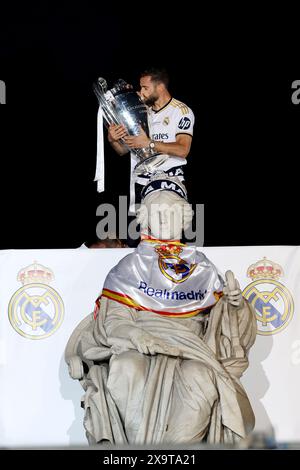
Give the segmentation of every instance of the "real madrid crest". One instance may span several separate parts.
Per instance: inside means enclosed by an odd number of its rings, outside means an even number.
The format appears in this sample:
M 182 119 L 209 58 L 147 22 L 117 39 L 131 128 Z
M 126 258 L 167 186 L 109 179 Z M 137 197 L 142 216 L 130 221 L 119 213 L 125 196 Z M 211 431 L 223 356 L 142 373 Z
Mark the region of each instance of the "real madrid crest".
M 190 264 L 179 256 L 182 251 L 183 251 L 181 247 L 177 245 L 167 245 L 160 245 L 155 248 L 155 251 L 159 254 L 158 261 L 159 267 L 162 274 L 170 280 L 175 283 L 181 283 L 188 279 L 196 267 L 196 264 Z
M 250 266 L 247 271 L 247 276 L 254 281 L 246 287 L 243 292 L 243 296 L 251 303 L 255 310 L 258 327 L 258 334 L 263 335 L 272 335 L 280 332 L 287 327 L 293 316 L 294 310 L 294 302 L 291 293 L 283 284 L 278 281 L 279 278 L 284 276 L 283 270 L 281 266 L 265 258 Z
M 8 313 L 10 322 L 16 332 L 25 337 L 31 339 L 43 339 L 53 334 L 60 326 L 63 320 L 64 312 L 64 307 L 63 302 L 60 296 L 49 284 L 54 278 L 54 274 L 50 269 L 38 264 L 35 260 L 33 264 L 22 269 L 18 273 L 17 278 L 23 285 L 11 298 L 8 308 Z

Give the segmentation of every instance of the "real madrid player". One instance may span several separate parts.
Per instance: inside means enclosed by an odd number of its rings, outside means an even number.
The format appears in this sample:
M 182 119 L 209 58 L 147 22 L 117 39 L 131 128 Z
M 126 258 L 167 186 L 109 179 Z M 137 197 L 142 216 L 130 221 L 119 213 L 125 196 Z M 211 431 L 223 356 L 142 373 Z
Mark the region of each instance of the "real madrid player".
M 187 162 L 187 157 L 190 151 L 193 136 L 194 116 L 192 111 L 188 106 L 172 97 L 168 90 L 169 80 L 167 72 L 163 69 L 158 69 L 152 68 L 143 72 L 140 77 L 140 96 L 143 101 L 148 107 L 148 120 L 150 135 L 150 139 L 142 129 L 138 136 L 129 136 L 124 125 L 110 125 L 108 132 L 108 139 L 115 151 L 120 155 L 128 154 L 128 148 L 144 148 L 149 146 L 154 151 L 168 156 L 165 162 L 159 167 L 159 171 L 163 171 L 170 176 L 175 176 L 184 182 L 184 166 Z M 130 212 L 134 214 L 134 192 L 135 194 L 135 202 L 140 202 L 140 193 L 143 187 L 148 181 L 151 174 L 147 173 L 136 178 L 135 183 L 131 175 L 131 197 Z M 137 157 L 131 151 L 132 171 L 138 161 Z M 124 139 L 126 146 L 121 143 L 118 139 Z

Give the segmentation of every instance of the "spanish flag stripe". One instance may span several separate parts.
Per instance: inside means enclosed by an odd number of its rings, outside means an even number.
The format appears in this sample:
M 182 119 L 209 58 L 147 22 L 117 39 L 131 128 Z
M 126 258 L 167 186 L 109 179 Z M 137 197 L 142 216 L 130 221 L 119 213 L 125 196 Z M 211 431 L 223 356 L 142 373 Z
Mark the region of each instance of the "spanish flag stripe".
M 152 243 L 159 245 L 169 245 L 182 246 L 186 246 L 186 244 L 176 241 L 166 240 L 148 239 L 144 239 L 143 242 Z

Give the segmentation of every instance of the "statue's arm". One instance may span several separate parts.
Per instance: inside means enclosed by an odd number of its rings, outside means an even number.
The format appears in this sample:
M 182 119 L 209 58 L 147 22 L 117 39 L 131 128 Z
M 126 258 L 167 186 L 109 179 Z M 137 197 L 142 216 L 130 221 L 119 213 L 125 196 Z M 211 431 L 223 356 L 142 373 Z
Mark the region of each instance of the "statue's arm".
M 104 326 L 107 334 L 108 341 L 111 345 L 115 344 L 126 345 L 131 348 L 139 351 L 140 353 L 153 355 L 158 353 L 178 356 L 179 352 L 177 349 L 168 345 L 161 339 L 151 334 L 145 330 L 137 326 L 135 320 L 135 310 L 112 300 L 109 300 L 107 304 L 107 312 Z

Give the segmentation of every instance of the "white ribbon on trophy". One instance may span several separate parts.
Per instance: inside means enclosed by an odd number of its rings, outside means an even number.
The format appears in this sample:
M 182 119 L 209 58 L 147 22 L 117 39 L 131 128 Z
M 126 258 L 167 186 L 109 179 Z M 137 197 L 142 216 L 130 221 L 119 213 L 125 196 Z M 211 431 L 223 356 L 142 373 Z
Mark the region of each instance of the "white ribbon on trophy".
M 102 108 L 99 104 L 99 107 L 97 117 L 97 144 L 96 167 L 96 171 L 94 181 L 97 181 L 97 192 L 100 193 L 104 191 L 104 148 L 103 125 L 103 113 Z

